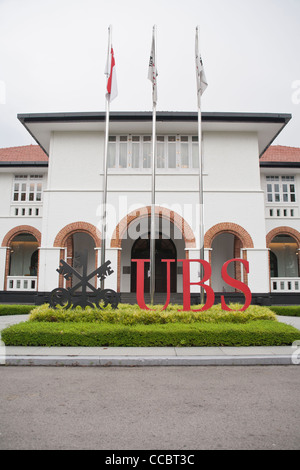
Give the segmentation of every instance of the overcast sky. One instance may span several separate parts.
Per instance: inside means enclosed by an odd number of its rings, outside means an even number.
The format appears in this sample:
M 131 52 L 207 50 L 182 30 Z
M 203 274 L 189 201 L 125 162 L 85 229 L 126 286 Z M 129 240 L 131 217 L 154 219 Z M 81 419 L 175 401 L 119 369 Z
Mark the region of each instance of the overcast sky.
M 196 25 L 200 25 L 200 48 L 209 85 L 202 98 L 202 111 L 237 112 L 290 113 L 294 116 L 274 144 L 300 147 L 300 0 L 47 0 L 0 0 L 0 148 L 35 143 L 17 119 L 17 113 L 81 112 L 105 110 L 105 69 L 108 35 L 108 25 L 112 26 L 119 96 L 111 104 L 111 111 L 150 111 L 152 107 L 151 83 L 147 78 L 153 24 L 157 25 L 158 111 L 197 111 L 194 49 Z

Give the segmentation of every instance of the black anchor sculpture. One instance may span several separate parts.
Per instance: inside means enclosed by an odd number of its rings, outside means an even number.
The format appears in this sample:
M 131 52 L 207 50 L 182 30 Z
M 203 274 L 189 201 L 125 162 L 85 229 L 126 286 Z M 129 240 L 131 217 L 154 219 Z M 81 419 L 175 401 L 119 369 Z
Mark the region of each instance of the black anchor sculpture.
M 89 274 L 87 274 L 87 263 L 88 257 L 87 250 L 82 251 L 84 252 L 75 253 L 74 263 L 74 267 L 69 265 L 62 258 L 60 261 L 60 266 L 56 271 L 60 274 L 62 274 L 67 281 L 74 275 L 79 281 L 71 288 L 55 288 L 50 294 L 50 307 L 55 308 L 59 305 L 67 309 L 79 306 L 83 308 L 87 306 L 94 308 L 96 306 L 101 309 L 111 303 L 112 308 L 116 309 L 120 300 L 120 295 L 111 289 L 105 289 L 95 288 L 89 281 L 97 275 L 100 280 L 101 281 L 114 272 L 110 266 L 112 261 L 107 261 L 98 268 Z M 88 287 L 95 296 L 92 303 L 90 297 L 90 292 L 86 291 Z M 74 295 L 79 288 L 82 288 L 79 297 Z M 82 274 L 81 274 L 74 268 L 82 268 Z

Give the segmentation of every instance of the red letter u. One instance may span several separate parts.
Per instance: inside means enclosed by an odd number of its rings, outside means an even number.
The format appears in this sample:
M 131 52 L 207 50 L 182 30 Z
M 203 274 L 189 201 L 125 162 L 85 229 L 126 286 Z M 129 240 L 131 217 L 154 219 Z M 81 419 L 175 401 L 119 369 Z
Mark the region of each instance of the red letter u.
M 137 263 L 137 282 L 136 286 L 137 302 L 140 308 L 146 310 L 152 310 L 145 304 L 144 295 L 144 263 L 151 261 L 148 259 L 132 259 L 131 261 Z M 165 260 L 160 260 L 167 263 L 167 299 L 163 309 L 164 310 L 166 309 L 169 303 L 170 299 L 170 263 L 176 261 L 171 259 Z

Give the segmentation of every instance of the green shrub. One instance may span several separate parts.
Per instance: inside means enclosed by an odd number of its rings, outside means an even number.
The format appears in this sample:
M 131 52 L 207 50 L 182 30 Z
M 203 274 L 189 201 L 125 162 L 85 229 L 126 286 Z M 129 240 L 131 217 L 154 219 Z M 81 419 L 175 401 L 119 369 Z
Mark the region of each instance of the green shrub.
M 296 306 L 271 306 L 270 309 L 271 310 L 277 315 L 288 316 L 300 316 L 300 305 Z
M 61 307 L 56 309 L 50 308 L 47 303 L 32 310 L 30 317 L 30 321 L 35 322 L 80 322 L 99 323 L 103 322 L 127 325 L 146 324 L 187 323 L 203 322 L 210 323 L 246 323 L 250 321 L 267 320 L 271 320 L 276 321 L 276 316 L 271 310 L 266 307 L 256 306 L 250 306 L 245 312 L 240 312 L 241 305 L 231 303 L 230 307 L 236 311 L 230 312 L 222 310 L 220 304 L 214 306 L 207 311 L 201 312 L 181 312 L 182 306 L 176 305 L 169 305 L 165 311 L 162 310 L 162 306 L 155 306 L 153 310 L 141 310 L 138 305 L 120 304 L 118 309 L 114 310 L 108 306 L 104 310 L 87 307 L 83 310 L 80 306 L 73 310 L 72 309 L 66 310 Z M 194 309 L 202 307 L 195 305 Z
M 36 307 L 33 305 L 15 305 L 9 304 L 7 305 L 3 304 L 1 305 L 0 306 L 0 316 L 7 315 L 13 315 L 28 314 Z
M 118 347 L 177 346 L 269 346 L 291 345 L 295 340 L 300 340 L 300 331 L 289 325 L 274 321 L 257 321 L 244 324 L 212 323 L 176 323 L 143 325 L 139 324 L 131 325 L 104 323 L 61 323 L 39 322 L 24 322 L 9 327 L 2 331 L 2 339 L 7 346 L 80 346 L 88 347 L 103 346 Z

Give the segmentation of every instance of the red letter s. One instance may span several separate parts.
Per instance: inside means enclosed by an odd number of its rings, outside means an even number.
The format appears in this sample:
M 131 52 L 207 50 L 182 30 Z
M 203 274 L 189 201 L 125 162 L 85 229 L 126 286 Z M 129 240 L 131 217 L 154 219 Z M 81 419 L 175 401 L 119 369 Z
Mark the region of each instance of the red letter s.
M 250 290 L 248 286 L 242 282 L 235 279 L 229 276 L 227 272 L 227 268 L 230 263 L 235 262 L 241 262 L 245 268 L 247 273 L 249 273 L 249 261 L 242 259 L 232 259 L 223 264 L 222 268 L 221 273 L 223 280 L 230 286 L 240 290 L 244 293 L 245 297 L 245 303 L 243 307 L 240 311 L 243 311 L 247 309 L 251 303 L 252 295 Z M 221 303 L 222 309 L 228 311 L 233 311 L 226 305 L 223 294 L 221 297 Z

